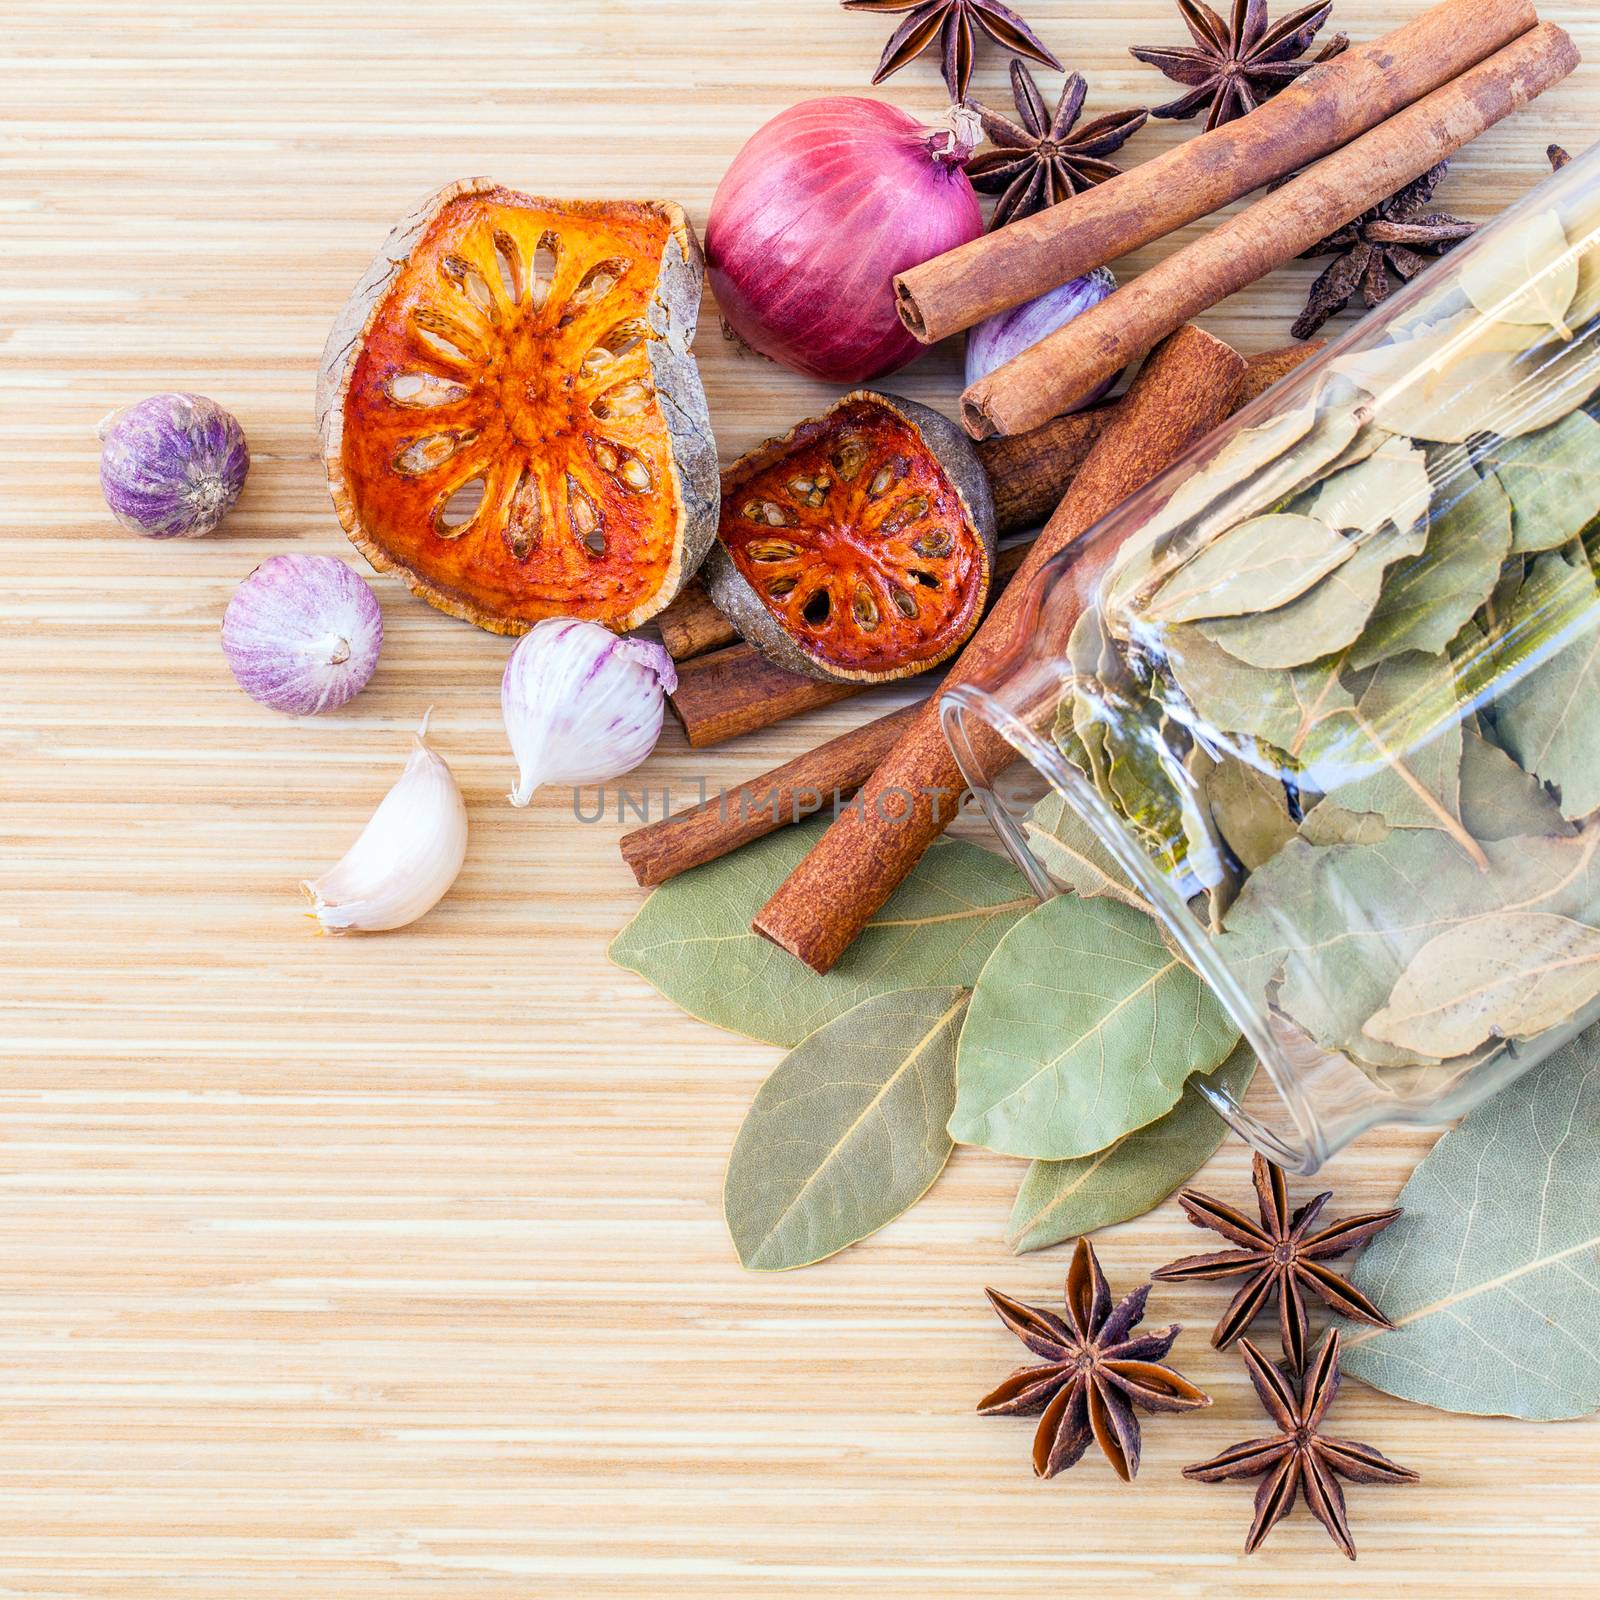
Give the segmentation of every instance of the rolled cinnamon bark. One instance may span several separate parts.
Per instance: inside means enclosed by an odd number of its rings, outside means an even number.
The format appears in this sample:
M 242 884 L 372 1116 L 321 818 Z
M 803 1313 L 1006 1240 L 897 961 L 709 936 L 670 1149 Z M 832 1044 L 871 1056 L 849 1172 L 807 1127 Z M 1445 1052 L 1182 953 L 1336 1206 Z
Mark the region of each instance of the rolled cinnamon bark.
M 1214 229 L 1208 236 L 1179 250 L 1093 308 L 969 388 L 962 398 L 962 421 L 974 437 L 1021 432 L 1074 403 L 1190 319 L 1297 256 L 1413 180 L 1574 70 L 1580 58 L 1571 38 L 1561 28 L 1545 23 Z
M 895 289 L 903 322 L 920 340 L 937 341 L 1150 243 L 1341 147 L 1503 48 L 1538 23 L 1532 0 L 1446 0 L 1402 27 L 1314 68 L 1249 115 L 1196 137 L 1070 200 L 1000 229 L 898 276 Z
M 818 972 L 828 972 L 948 824 L 963 787 L 961 774 L 940 730 L 936 705 L 927 702 L 862 788 L 865 803 L 842 814 L 756 917 L 752 927 Z M 1036 599 L 1031 581 L 1051 558 L 1175 460 L 1231 410 L 1244 376 L 1246 362 L 1226 344 L 1192 327 L 1177 332 L 1150 358 L 1007 593 L 982 624 L 950 675 L 952 682 L 983 678 L 1019 646 Z M 998 770 L 1014 756 L 996 734 L 993 748 L 979 753 Z
M 863 725 L 750 782 L 681 813 L 629 833 L 620 842 L 621 853 L 642 887 L 653 887 L 695 867 L 720 858 L 749 843 L 853 796 L 923 708 L 920 702 Z

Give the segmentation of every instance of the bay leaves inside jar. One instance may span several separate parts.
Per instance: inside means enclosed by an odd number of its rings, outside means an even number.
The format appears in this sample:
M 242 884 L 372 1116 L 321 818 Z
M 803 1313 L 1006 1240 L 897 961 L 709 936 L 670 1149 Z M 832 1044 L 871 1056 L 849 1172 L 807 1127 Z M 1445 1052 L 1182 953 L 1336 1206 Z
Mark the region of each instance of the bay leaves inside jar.
M 1600 512 L 1600 424 L 1583 411 L 1575 411 L 1551 427 L 1512 440 L 1494 439 L 1477 453 L 1479 467 L 1496 475 L 1509 497 L 1513 515 L 1513 553 L 1536 553 L 1557 548 L 1579 534 Z
M 1566 837 L 1515 838 L 1482 844 L 1485 866 L 1480 868 L 1447 833 L 1429 829 L 1397 829 L 1375 843 L 1316 846 L 1297 839 L 1249 878 L 1228 916 L 1216 950 L 1264 1005 L 1273 998 L 1318 1044 L 1384 1068 L 1414 1065 L 1419 1054 L 1375 1040 L 1365 1032 L 1366 1021 L 1387 1004 L 1402 973 L 1428 941 L 1464 921 L 1514 907 L 1587 921 L 1600 921 L 1600 823 Z
M 1566 316 L 1579 287 L 1578 253 L 1571 248 L 1559 215 L 1552 209 L 1524 218 L 1472 250 L 1457 276 L 1460 288 L 1478 310 L 1494 320 L 1552 331 L 1563 338 L 1570 335 Z
M 1481 607 L 1498 580 L 1512 540 L 1511 502 L 1495 477 L 1482 478 L 1468 462 L 1459 461 L 1443 487 L 1422 550 L 1389 572 L 1367 625 L 1349 658 L 1358 670 L 1406 651 L 1442 652 Z
M 1556 835 L 1570 837 L 1575 831 L 1543 784 L 1525 772 L 1505 751 L 1476 732 L 1465 731 L 1460 778 L 1460 813 L 1463 824 L 1474 837 L 1484 843 L 1526 836 Z
M 1587 561 L 1570 564 L 1560 552 L 1539 556 L 1510 612 L 1491 665 L 1499 691 L 1493 706 L 1498 737 L 1517 764 L 1559 791 L 1561 813 L 1575 821 L 1600 809 L 1600 594 Z
M 1282 504 L 1334 464 L 1356 459 L 1382 442 L 1383 435 L 1365 428 L 1358 408 L 1314 402 L 1235 436 L 1211 460 L 1177 488 L 1168 501 L 1116 554 L 1103 586 L 1102 603 L 1113 632 L 1124 637 L 1137 624 L 1150 597 L 1211 542 L 1245 521 Z
M 1426 524 L 1421 523 L 1403 530 L 1390 523 L 1356 537 L 1354 555 L 1301 597 L 1270 613 L 1198 623 L 1199 632 L 1234 658 L 1251 666 L 1272 671 L 1300 667 L 1345 649 L 1360 637 L 1379 599 L 1386 572 L 1397 562 L 1423 550 L 1427 537 Z
M 1432 492 L 1425 452 L 1408 438 L 1386 438 L 1366 460 L 1337 472 L 1322 481 L 1296 508 L 1338 530 L 1365 530 L 1389 522 L 1408 529 L 1428 513 Z
M 1570 917 L 1513 909 L 1470 919 L 1430 940 L 1416 954 L 1398 980 L 1388 1004 L 1365 1024 L 1365 1034 L 1384 1043 L 1442 1059 L 1463 1055 L 1492 1039 L 1528 1040 L 1572 1018 L 1600 994 L 1600 931 Z
M 1247 520 L 1211 543 L 1164 584 L 1148 606 L 1148 615 L 1157 622 L 1178 623 L 1271 611 L 1295 599 L 1354 555 L 1356 546 L 1314 516 L 1275 514 Z

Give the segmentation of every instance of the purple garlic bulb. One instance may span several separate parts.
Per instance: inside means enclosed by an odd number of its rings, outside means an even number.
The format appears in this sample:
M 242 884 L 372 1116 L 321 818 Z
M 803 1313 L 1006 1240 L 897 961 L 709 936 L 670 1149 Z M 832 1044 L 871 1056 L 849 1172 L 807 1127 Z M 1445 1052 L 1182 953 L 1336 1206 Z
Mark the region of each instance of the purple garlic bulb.
M 222 646 L 233 676 L 247 695 L 270 708 L 294 715 L 309 715 L 342 706 L 363 689 L 377 666 L 383 632 L 380 608 L 369 586 L 343 561 L 320 555 L 284 554 L 268 558 L 241 583 L 226 608 L 222 628 Z
M 136 534 L 157 539 L 200 537 L 211 532 L 238 500 L 249 468 L 249 452 L 244 433 L 234 416 L 211 400 L 199 395 L 168 393 L 149 397 L 110 415 L 98 428 L 102 446 L 100 477 L 104 499 L 119 523 Z
M 1047 292 L 1041 296 L 985 320 L 970 331 L 966 349 L 965 382 L 968 387 L 1106 299 L 1117 287 L 1115 277 L 1103 266 Z M 1116 383 L 1114 377 L 1072 409 L 1082 409 L 1102 397 Z

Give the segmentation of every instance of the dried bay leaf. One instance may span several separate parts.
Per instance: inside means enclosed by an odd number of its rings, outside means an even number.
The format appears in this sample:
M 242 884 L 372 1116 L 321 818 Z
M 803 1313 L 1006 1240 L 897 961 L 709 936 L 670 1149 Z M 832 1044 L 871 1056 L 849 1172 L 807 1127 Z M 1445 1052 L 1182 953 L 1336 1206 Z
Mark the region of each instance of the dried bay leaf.
M 1054 879 L 1084 898 L 1110 897 L 1141 911 L 1151 911 L 1144 900 L 1128 883 L 1125 875 L 1090 825 L 1065 798 L 1053 792 L 1042 798 L 1023 820 L 1022 827 L 1031 850 Z
M 1289 604 L 1264 614 L 1198 623 L 1199 632 L 1239 661 L 1268 671 L 1300 667 L 1346 649 L 1360 637 L 1378 603 L 1387 570 L 1397 562 L 1422 550 L 1429 536 L 1423 523 L 1402 530 L 1390 523 L 1357 539 L 1355 553 L 1314 588 Z
M 1500 232 L 1473 249 L 1458 274 L 1458 285 L 1477 309 L 1494 322 L 1531 326 L 1568 337 L 1567 314 L 1579 287 L 1578 254 L 1571 249 L 1559 215 L 1552 209 L 1521 219 L 1517 226 Z
M 1565 344 L 1539 327 L 1501 322 L 1468 313 L 1438 327 L 1339 359 L 1333 368 L 1368 391 L 1376 423 L 1392 433 L 1436 443 L 1461 444 L 1479 434 L 1494 433 L 1511 438 L 1547 427 L 1578 408 L 1595 390 L 1600 377 L 1595 371 L 1594 329 Z
M 1199 628 L 1185 627 L 1171 630 L 1165 638 L 1168 669 L 1208 735 L 1218 744 L 1226 745 L 1230 734 L 1262 740 L 1291 754 L 1327 717 L 1354 711 L 1355 699 L 1339 681 L 1339 659 L 1332 657 L 1299 665 L 1287 671 L 1269 671 L 1249 667 L 1210 640 Z
M 1443 1060 L 1468 1053 L 1492 1038 L 1530 1039 L 1574 1017 L 1600 993 L 1600 931 L 1569 917 L 1529 911 L 1503 911 L 1470 919 L 1438 935 L 1420 949 L 1400 977 L 1388 1005 L 1366 1022 L 1368 1038 Z
M 1482 479 L 1465 464 L 1458 479 L 1451 480 L 1451 502 L 1435 511 L 1422 553 L 1398 565 L 1388 574 L 1368 625 L 1349 657 L 1357 670 L 1405 651 L 1442 652 L 1484 603 L 1498 580 L 1512 541 L 1511 502 L 1495 478 Z
M 1600 1271 L 1600 1030 L 1590 1029 L 1503 1090 L 1441 1139 L 1414 1172 L 1398 1199 L 1403 1216 L 1364 1250 L 1350 1278 L 1398 1324 L 1394 1331 L 1344 1326 L 1344 1371 L 1386 1393 L 1446 1410 L 1547 1421 L 1583 1416 L 1600 1409 Z
M 942 1171 L 954 1146 L 945 1128 L 956 1100 L 956 1048 L 970 993 L 964 987 L 912 988 L 876 996 L 824 1025 L 790 1052 L 759 1089 L 733 1147 L 724 1186 L 724 1214 L 741 1263 L 753 1271 L 789 1270 L 824 1259 L 883 1227 L 921 1198 Z
M 1277 1004 L 1324 1048 L 1354 1054 L 1379 1066 L 1408 1067 L 1418 1055 L 1373 1039 L 1364 1031 L 1367 1020 L 1387 1004 L 1404 971 L 1428 941 L 1466 920 L 1506 910 L 1537 911 L 1589 921 L 1600 921 L 1600 825 L 1568 837 L 1522 837 L 1482 843 L 1487 869 L 1480 869 L 1448 834 L 1432 829 L 1397 829 L 1375 843 L 1320 846 L 1296 839 L 1247 880 L 1216 944 L 1217 953 L 1265 1005 L 1277 987 Z
M 1094 1154 L 1069 1161 L 1035 1161 L 1028 1170 L 1015 1201 L 1007 1232 L 1007 1243 L 1018 1254 L 1040 1249 L 1146 1214 L 1195 1174 L 1225 1141 L 1229 1127 L 1200 1093 L 1200 1082 L 1240 1102 L 1255 1073 L 1258 1062 L 1249 1045 L 1243 1042 L 1207 1078 L 1191 1077 L 1176 1107 L 1159 1119 Z
M 1118 551 L 1103 586 L 1103 605 L 1117 634 L 1126 633 L 1130 614 L 1137 618 L 1151 594 L 1187 561 L 1194 559 L 1210 542 L 1245 521 L 1282 503 L 1334 461 L 1353 458 L 1382 441 L 1376 432 L 1364 443 L 1362 418 L 1355 408 L 1311 404 L 1234 435 L 1210 461 L 1177 488 L 1164 506 Z
M 1208 742 L 1229 748 L 1228 734 L 1253 736 L 1281 749 L 1294 764 L 1301 784 L 1325 795 L 1337 794 L 1345 810 L 1372 812 L 1402 826 L 1456 828 L 1460 737 L 1453 676 L 1447 662 L 1412 654 L 1369 676 L 1359 702 L 1340 678 L 1337 656 L 1282 673 L 1245 668 L 1204 638 L 1204 631 L 1184 628 L 1173 632 L 1169 662 L 1177 683 L 1206 725 Z
M 640 975 L 691 1016 L 748 1036 L 789 1047 L 872 996 L 904 988 L 972 984 L 1003 934 L 1038 903 L 1018 871 L 1000 856 L 964 841 L 945 839 L 935 844 L 830 975 L 819 976 L 749 929 L 750 919 L 817 841 L 829 820 L 820 816 L 798 827 L 786 828 L 727 857 L 686 874 L 658 888 L 610 946 L 611 960 Z
M 1473 732 L 1465 732 L 1460 778 L 1460 815 L 1464 826 L 1478 841 L 1491 842 L 1525 836 L 1546 835 L 1571 836 L 1574 830 L 1544 786 L 1521 769 L 1505 751 Z
M 1280 776 L 1243 759 L 1233 758 L 1222 761 L 1208 779 L 1206 793 L 1214 822 L 1236 857 L 1250 871 L 1264 864 L 1297 833 L 1297 823 L 1290 814 L 1287 791 Z M 1264 753 L 1257 749 L 1256 760 L 1264 760 Z
M 1364 530 L 1390 522 L 1408 529 L 1428 513 L 1432 492 L 1425 452 L 1408 438 L 1388 438 L 1363 461 L 1324 480 L 1304 504 L 1304 513 L 1337 529 Z
M 1512 609 L 1491 666 L 1502 680 L 1509 678 L 1493 706 L 1499 740 L 1519 766 L 1559 790 L 1562 814 L 1577 820 L 1600 809 L 1600 594 L 1588 564 L 1572 566 L 1557 552 L 1538 557 Z
M 1530 553 L 1555 549 L 1578 535 L 1600 512 L 1600 424 L 1580 410 L 1549 427 L 1513 440 L 1495 440 L 1477 455 L 1480 467 L 1494 472 L 1510 499 L 1513 515 L 1513 552 Z
M 1191 1073 L 1211 1071 L 1233 1051 L 1240 1036 L 1203 980 L 1168 949 L 1152 919 L 1116 901 L 1062 896 L 1042 904 L 1003 938 L 981 973 L 962 1034 L 958 1063 L 958 1101 L 949 1131 L 958 1142 L 980 1145 L 1004 1153 L 1058 1161 L 1092 1154 L 1171 1111 Z
M 1381 815 L 1353 812 L 1334 801 L 1325 799 L 1307 813 L 1299 829 L 1299 838 L 1314 845 L 1381 843 L 1393 831 L 1392 827 Z
M 1449 827 L 1459 819 L 1463 737 L 1452 669 L 1448 660 L 1411 651 L 1385 661 L 1373 671 L 1358 700 L 1356 714 L 1347 727 L 1331 720 L 1322 725 L 1323 736 L 1308 742 L 1305 764 L 1320 790 L 1349 812 L 1373 814 L 1394 827 Z M 1353 781 L 1339 782 L 1341 771 L 1352 773 Z
M 1314 516 L 1279 515 L 1255 517 L 1215 540 L 1170 578 L 1151 602 L 1147 614 L 1158 622 L 1177 623 L 1270 611 L 1294 599 L 1353 556 L 1357 547 Z

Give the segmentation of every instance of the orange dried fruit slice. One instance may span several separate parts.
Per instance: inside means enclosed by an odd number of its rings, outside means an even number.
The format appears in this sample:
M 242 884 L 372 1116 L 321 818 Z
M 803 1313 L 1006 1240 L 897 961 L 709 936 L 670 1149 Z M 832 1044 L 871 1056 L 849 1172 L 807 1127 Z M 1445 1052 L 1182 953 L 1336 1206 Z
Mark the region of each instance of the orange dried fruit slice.
M 845 682 L 886 682 L 927 670 L 954 655 L 980 622 L 992 578 L 996 520 L 987 474 L 964 433 L 939 413 L 897 397 L 860 390 L 740 459 L 723 475 L 723 502 L 717 542 L 707 560 L 705 579 L 714 601 L 747 640 L 782 668 L 809 676 Z
M 334 505 L 350 538 L 379 570 L 393 569 L 428 603 L 497 633 L 520 634 L 545 617 L 579 617 L 627 631 L 660 612 L 695 572 L 715 535 L 719 485 L 717 458 L 692 343 L 704 277 L 700 247 L 680 207 L 666 202 L 549 201 L 475 178 L 445 187 L 397 225 L 356 289 L 329 338 L 318 385 L 319 428 Z

